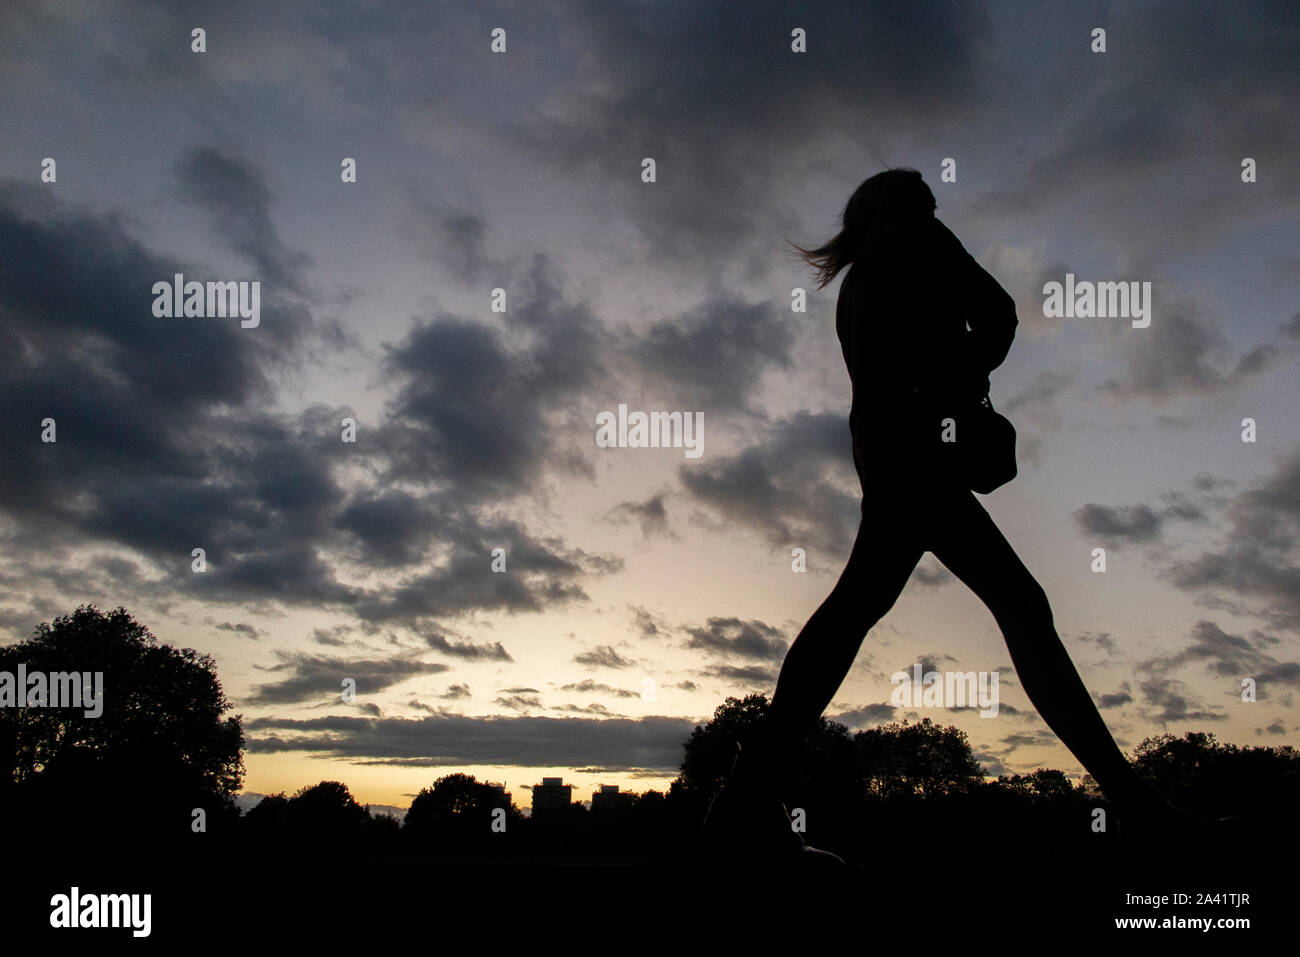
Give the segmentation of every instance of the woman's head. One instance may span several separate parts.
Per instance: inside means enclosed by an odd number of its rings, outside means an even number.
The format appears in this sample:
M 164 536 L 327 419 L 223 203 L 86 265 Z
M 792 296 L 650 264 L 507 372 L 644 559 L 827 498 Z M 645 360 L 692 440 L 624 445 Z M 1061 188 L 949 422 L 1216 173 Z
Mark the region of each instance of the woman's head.
M 855 259 L 867 240 L 881 229 L 908 225 L 932 217 L 937 205 L 933 194 L 916 169 L 894 167 L 873 175 L 860 184 L 847 202 L 841 218 L 842 227 L 839 234 L 818 249 L 808 250 L 791 243 L 801 256 L 818 271 L 818 287 L 823 287 L 833 280 L 838 273 Z

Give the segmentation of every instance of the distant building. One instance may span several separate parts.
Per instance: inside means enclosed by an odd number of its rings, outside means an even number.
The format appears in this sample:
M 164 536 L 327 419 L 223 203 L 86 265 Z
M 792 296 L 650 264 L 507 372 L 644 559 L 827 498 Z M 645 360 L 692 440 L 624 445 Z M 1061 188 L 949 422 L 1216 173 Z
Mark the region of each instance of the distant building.
M 506 791 L 504 785 L 491 782 L 485 782 L 485 786 L 490 792 L 490 797 L 486 800 L 487 807 L 492 809 L 499 808 L 503 808 L 508 811 L 511 806 L 511 793 Z
M 567 808 L 571 802 L 572 785 L 564 785 L 561 777 L 544 777 L 540 785 L 533 785 L 532 792 L 531 809 L 535 813 Z
M 598 813 L 618 810 L 630 806 L 632 795 L 620 792 L 618 785 L 601 785 L 599 791 L 593 793 L 591 801 L 591 809 L 593 813 Z

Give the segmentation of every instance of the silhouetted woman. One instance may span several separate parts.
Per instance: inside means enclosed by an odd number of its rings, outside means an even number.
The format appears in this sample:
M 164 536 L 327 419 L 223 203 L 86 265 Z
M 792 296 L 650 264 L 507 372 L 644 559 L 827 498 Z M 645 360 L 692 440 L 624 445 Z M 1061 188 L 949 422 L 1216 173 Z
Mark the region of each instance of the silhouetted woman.
M 854 458 L 863 493 L 860 524 L 849 560 L 835 587 L 806 624 L 786 654 L 765 726 L 742 750 L 726 786 L 712 805 L 706 825 L 713 832 L 731 830 L 742 843 L 801 849 L 778 798 L 779 782 L 789 777 L 803 743 L 847 675 L 866 633 L 891 609 L 925 551 L 931 552 L 982 599 L 997 620 L 1023 688 L 1042 718 L 1094 778 L 1124 819 L 1165 822 L 1182 816 L 1139 777 L 1118 749 L 1057 635 L 1047 597 L 980 503 L 939 452 L 942 413 L 985 395 L 989 374 L 1007 355 L 1017 322 L 1013 300 L 935 216 L 936 200 L 917 170 L 891 169 L 868 178 L 852 195 L 843 213 L 841 233 L 816 250 L 795 247 L 816 270 L 822 288 L 849 266 L 838 296 L 835 324 L 852 382 L 850 425 Z

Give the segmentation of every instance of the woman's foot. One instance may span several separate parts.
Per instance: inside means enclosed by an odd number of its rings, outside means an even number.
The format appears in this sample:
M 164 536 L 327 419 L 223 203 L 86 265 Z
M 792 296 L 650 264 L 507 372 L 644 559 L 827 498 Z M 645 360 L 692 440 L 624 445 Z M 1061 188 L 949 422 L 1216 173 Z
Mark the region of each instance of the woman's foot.
M 1118 832 L 1123 839 L 1169 843 L 1187 840 L 1203 840 L 1227 837 L 1240 820 L 1234 816 L 1212 816 L 1192 811 L 1178 805 L 1154 791 L 1115 804 Z
M 757 863 L 780 861 L 804 864 L 824 864 L 845 865 L 843 859 L 833 853 L 808 845 L 796 831 L 773 783 L 772 770 L 753 748 L 747 753 L 737 741 L 737 755 L 727 781 L 712 801 L 702 826 L 709 841 L 717 851 L 731 859 L 739 859 Z

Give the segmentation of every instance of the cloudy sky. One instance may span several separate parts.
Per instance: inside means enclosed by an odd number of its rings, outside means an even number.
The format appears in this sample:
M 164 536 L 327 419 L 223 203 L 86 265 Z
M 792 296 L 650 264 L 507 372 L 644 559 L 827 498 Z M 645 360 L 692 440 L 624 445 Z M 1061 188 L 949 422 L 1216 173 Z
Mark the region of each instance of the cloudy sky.
M 938 196 L 938 215 L 1016 299 L 1021 324 L 992 396 L 1020 429 L 1020 478 L 982 501 L 1049 594 L 1060 633 L 1123 747 L 1158 733 L 1206 730 L 1238 745 L 1295 743 L 1300 657 L 1300 452 L 1296 376 L 1300 348 L 1299 11 L 1293 3 L 586 3 L 86 4 L 11 1 L 0 9 L 0 633 L 9 642 L 84 602 L 126 607 L 164 641 L 212 653 L 249 736 L 247 791 L 265 793 L 340 778 L 365 802 L 404 806 L 417 789 L 456 769 L 508 784 L 520 805 L 541 775 L 564 775 L 582 799 L 599 783 L 662 789 L 677 772 L 684 738 L 729 695 L 772 691 L 785 648 L 837 578 L 856 529 L 858 497 L 847 428 L 850 389 L 833 326 L 838 281 L 820 292 L 783 243 L 829 239 L 849 192 L 884 165 L 917 167 Z M 990 612 L 928 555 L 889 616 L 873 630 L 829 713 L 854 728 L 927 715 L 963 727 L 990 775 L 1047 766 L 1082 771 L 1028 705 Z M 891 709 L 889 675 L 917 664 L 1002 672 L 1000 716 Z M 1042 284 L 1066 276 L 1152 283 L 1152 321 L 1044 318 Z M 261 320 L 154 317 L 152 286 L 180 272 L 188 279 L 261 282 Z M 596 416 L 618 407 L 702 413 L 704 450 L 597 448 Z M 926 290 L 917 289 L 914 312 L 895 321 L 926 322 Z M 1241 678 L 1257 679 L 1258 701 L 1241 702 Z M 807 312 L 791 311 L 794 288 L 809 290 Z M 1107 572 L 1091 571 L 1093 548 L 1107 549 Z M 792 572 L 792 549 L 806 549 L 808 572 Z M 57 442 L 41 442 L 43 419 L 57 421 Z M 340 701 L 342 679 L 356 680 L 356 702 Z M 939 181 L 944 158 L 956 160 L 956 182 Z M 356 183 L 341 181 L 343 158 L 356 160 Z M 193 28 L 206 30 L 206 53 L 191 50 Z

